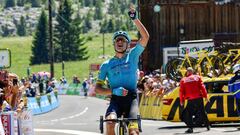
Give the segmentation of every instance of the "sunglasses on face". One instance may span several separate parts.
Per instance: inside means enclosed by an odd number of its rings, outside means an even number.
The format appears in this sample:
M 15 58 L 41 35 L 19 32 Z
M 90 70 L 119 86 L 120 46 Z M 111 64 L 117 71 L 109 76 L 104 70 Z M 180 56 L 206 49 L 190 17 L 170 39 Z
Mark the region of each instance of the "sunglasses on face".
M 125 38 L 121 37 L 118 38 L 117 39 L 116 37 L 115 42 L 119 42 L 119 41 L 123 42 L 127 42 L 127 40 Z

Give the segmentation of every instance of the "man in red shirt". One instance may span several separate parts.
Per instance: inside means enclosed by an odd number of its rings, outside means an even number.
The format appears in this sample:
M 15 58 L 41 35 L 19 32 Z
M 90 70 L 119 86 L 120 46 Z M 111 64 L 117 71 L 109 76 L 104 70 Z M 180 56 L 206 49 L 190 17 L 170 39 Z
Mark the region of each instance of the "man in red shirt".
M 207 91 L 199 75 L 194 75 L 193 73 L 193 69 L 190 67 L 188 67 L 186 77 L 182 78 L 180 82 L 180 104 L 183 108 L 185 100 L 189 100 L 188 101 L 186 108 L 184 110 L 182 119 L 186 124 L 188 127 L 188 131 L 187 129 L 186 133 L 192 133 L 193 131 L 193 116 L 201 118 L 207 128 L 207 130 L 210 130 L 209 120 L 208 119 L 207 114 L 205 110 L 203 99 L 204 98 L 208 101 Z M 201 116 L 196 116 L 199 115 Z

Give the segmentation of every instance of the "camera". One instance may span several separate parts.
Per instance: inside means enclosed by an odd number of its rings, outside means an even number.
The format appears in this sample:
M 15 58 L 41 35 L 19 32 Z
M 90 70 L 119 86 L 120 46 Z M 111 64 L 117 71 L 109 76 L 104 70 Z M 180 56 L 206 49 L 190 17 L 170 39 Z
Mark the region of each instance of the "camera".
M 14 86 L 18 84 L 18 79 L 16 78 L 13 79 L 13 84 Z

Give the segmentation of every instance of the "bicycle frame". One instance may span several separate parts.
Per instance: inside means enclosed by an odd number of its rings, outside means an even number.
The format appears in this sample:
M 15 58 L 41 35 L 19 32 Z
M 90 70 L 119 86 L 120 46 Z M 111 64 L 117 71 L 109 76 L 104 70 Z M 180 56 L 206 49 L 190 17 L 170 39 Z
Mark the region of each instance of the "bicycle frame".
M 102 133 L 104 132 L 104 128 L 103 123 L 106 122 L 110 121 L 113 122 L 118 123 L 118 128 L 117 132 L 115 131 L 116 132 L 115 135 L 126 135 L 124 134 L 128 132 L 128 130 L 127 123 L 133 121 L 137 121 L 138 123 L 139 131 L 142 132 L 141 124 L 141 120 L 140 115 L 137 115 L 137 119 L 127 118 L 123 118 L 123 116 L 119 118 L 115 119 L 105 119 L 104 121 L 103 116 L 100 116 L 100 132 Z
M 182 76 L 184 76 L 187 70 L 185 69 L 188 68 L 184 66 L 185 63 L 189 64 L 190 67 L 193 67 L 192 63 L 191 65 L 190 57 L 188 53 L 186 53 L 182 63 L 181 64 L 179 68 L 179 70 Z
M 223 58 L 223 63 L 225 64 L 229 64 L 227 63 L 231 58 L 232 60 L 230 61 L 234 61 L 237 60 L 240 56 L 240 49 L 230 49 L 229 51 L 228 49 L 228 54 L 225 56 L 227 56 L 224 60 Z M 230 57 L 234 56 L 233 57 L 233 58 Z
M 207 66 L 207 70 L 211 69 L 212 66 L 213 68 L 212 58 L 211 60 L 207 52 L 207 51 L 198 51 L 194 53 L 191 54 L 196 54 L 198 55 L 198 59 L 197 60 L 196 65 L 193 65 L 193 64 L 190 59 L 190 55 L 187 53 L 186 53 L 182 62 L 179 68 L 179 70 L 182 76 L 184 76 L 186 72 L 186 68 L 187 68 L 185 64 L 188 64 L 188 66 L 192 67 L 200 74 L 198 75 L 202 75 L 203 68 L 202 70 L 201 65 L 202 62 L 204 62 L 202 61 L 206 59 L 207 64 L 208 62 Z

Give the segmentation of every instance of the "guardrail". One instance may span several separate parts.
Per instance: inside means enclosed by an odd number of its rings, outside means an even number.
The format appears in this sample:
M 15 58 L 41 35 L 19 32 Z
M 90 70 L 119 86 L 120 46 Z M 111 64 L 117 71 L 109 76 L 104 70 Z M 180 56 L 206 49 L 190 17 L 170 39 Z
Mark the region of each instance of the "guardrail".
M 141 116 L 144 119 L 148 119 L 161 120 L 162 118 L 162 105 L 163 105 L 162 101 L 162 97 L 156 96 L 150 95 L 152 96 L 147 96 L 143 94 L 140 101 L 140 104 L 139 108 Z
M 58 107 L 59 105 L 59 101 L 57 97 L 53 91 L 52 92 L 46 95 L 40 96 L 39 98 L 35 97 L 27 97 L 28 102 L 27 104 L 28 110 L 32 110 L 33 115 L 35 115 L 45 113 L 50 111 Z
M 57 83 L 56 85 L 55 83 L 55 87 L 58 91 L 58 94 L 61 95 L 81 95 L 83 93 L 82 86 L 81 84 L 71 84 L 73 83 L 69 84 L 61 84 Z

